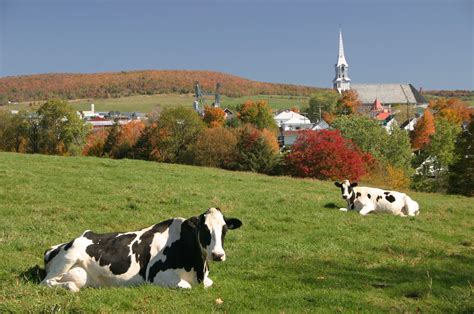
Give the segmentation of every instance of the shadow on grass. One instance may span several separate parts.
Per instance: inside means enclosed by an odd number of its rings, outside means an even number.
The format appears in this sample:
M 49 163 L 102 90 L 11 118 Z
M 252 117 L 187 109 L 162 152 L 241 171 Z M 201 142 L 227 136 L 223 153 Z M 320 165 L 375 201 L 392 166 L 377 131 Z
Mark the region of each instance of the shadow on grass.
M 45 278 L 46 274 L 45 270 L 39 267 L 39 265 L 35 265 L 34 267 L 31 267 L 23 272 L 18 276 L 20 280 L 24 281 L 26 283 L 30 282 L 31 283 L 38 284 Z
M 339 209 L 339 208 L 335 203 L 331 202 L 332 203 L 327 203 L 322 207 L 330 209 L 335 209 L 335 208 Z

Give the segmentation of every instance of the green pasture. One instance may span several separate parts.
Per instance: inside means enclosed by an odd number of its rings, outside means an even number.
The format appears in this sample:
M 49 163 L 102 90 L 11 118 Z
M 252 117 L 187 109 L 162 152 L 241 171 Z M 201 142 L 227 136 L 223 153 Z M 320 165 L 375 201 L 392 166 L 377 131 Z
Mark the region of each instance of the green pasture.
M 371 215 L 363 217 L 354 212 L 340 212 L 338 208 L 344 206 L 339 189 L 329 182 L 225 171 L 216 169 L 129 160 L 118 160 L 78 157 L 62 157 L 0 153 L 0 312 L 61 312 L 65 311 L 106 312 L 226 312 L 307 313 L 330 312 L 473 312 L 474 256 L 474 203 L 472 198 L 439 194 L 409 193 L 420 204 L 421 214 L 415 218 L 403 218 L 390 215 Z M 215 282 L 209 290 L 197 285 L 192 290 L 178 290 L 149 285 L 123 288 L 87 288 L 76 293 L 39 286 L 37 265 L 42 266 L 43 251 L 51 245 L 71 240 L 87 229 L 100 232 L 136 230 L 173 217 L 189 217 L 201 213 L 209 207 L 220 207 L 227 216 L 240 218 L 244 223 L 240 229 L 230 231 L 226 238 L 227 261 L 211 264 L 210 278 Z
M 86 99 L 70 100 L 69 103 L 77 110 L 90 110 L 90 104 L 94 102 L 96 111 L 103 112 L 115 111 L 128 112 L 138 111 L 139 112 L 150 113 L 167 107 L 184 106 L 193 107 L 194 96 L 190 94 L 157 94 L 155 95 L 138 95 L 118 98 L 96 99 Z M 227 107 L 233 109 L 238 105 L 243 103 L 249 99 L 256 101 L 259 100 L 266 100 L 272 109 L 290 109 L 293 107 L 307 107 L 309 97 L 299 96 L 263 95 L 256 96 L 246 96 L 235 98 L 224 96 L 221 97 L 221 105 L 223 108 Z M 14 110 L 27 109 L 31 107 L 35 107 L 43 102 L 26 102 L 22 103 L 2 106 L 0 109 Z M 212 105 L 215 98 L 210 96 L 204 99 L 208 105 Z

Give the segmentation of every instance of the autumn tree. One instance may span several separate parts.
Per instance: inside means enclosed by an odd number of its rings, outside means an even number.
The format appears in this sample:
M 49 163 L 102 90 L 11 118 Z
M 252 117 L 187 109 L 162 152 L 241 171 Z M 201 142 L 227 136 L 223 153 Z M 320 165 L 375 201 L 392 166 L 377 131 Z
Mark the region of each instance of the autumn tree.
M 453 193 L 462 194 L 466 196 L 474 196 L 474 122 L 472 119 L 467 129 L 459 134 L 455 146 L 456 160 L 449 166 L 449 171 L 448 192 Z
M 92 156 L 101 157 L 105 155 L 104 146 L 106 141 L 110 130 L 103 128 L 96 131 L 93 131 L 88 134 L 86 140 L 82 153 L 82 155 L 87 156 Z
M 362 105 L 361 101 L 359 100 L 357 92 L 354 90 L 347 90 L 342 92 L 342 96 L 337 100 L 337 114 L 340 114 L 345 115 L 357 113 L 358 108 Z
M 337 91 L 333 90 L 324 90 L 312 95 L 309 101 L 309 107 L 305 110 L 308 114 L 308 118 L 312 121 L 319 121 L 321 117 L 328 122 L 332 122 L 336 113 L 338 101 L 341 96 Z
M 430 143 L 431 137 L 435 132 L 435 126 L 434 119 L 433 115 L 429 109 L 426 109 L 422 117 L 418 121 L 416 125 L 414 130 L 411 135 L 411 143 L 412 149 L 417 150 L 423 149 L 427 145 Z
M 364 160 L 364 156 L 353 142 L 344 138 L 338 130 L 324 130 L 320 131 L 304 130 L 300 135 L 292 146 L 291 152 L 286 157 L 286 162 L 290 174 L 294 176 L 305 177 L 310 177 L 324 180 L 328 179 L 333 180 L 341 180 L 345 179 L 354 180 L 358 180 L 366 171 Z
M 7 111 L 0 111 L 0 150 L 7 151 L 22 152 L 26 152 L 28 141 L 28 128 L 27 117 L 28 113 L 24 111 L 21 111 L 17 114 L 12 114 Z
M 204 109 L 204 115 L 203 120 L 206 124 L 207 126 L 211 128 L 218 127 L 223 127 L 226 121 L 225 113 L 224 110 L 218 107 L 213 107 L 205 106 Z
M 154 155 L 159 157 L 161 161 L 175 163 L 191 163 L 190 149 L 200 136 L 204 129 L 204 125 L 201 119 L 193 109 L 182 107 L 176 108 L 168 108 L 163 111 L 157 122 L 156 130 L 151 135 L 157 138 L 149 138 L 156 143 L 156 146 L 151 149 L 159 151 Z
M 469 121 L 470 117 L 473 112 L 464 102 L 457 98 L 448 98 L 450 99 L 443 98 L 439 98 L 430 101 L 429 108 L 435 111 L 437 116 L 442 117 L 446 119 L 453 124 L 460 124 L 464 121 Z
M 274 131 L 279 130 L 273 117 L 271 109 L 266 101 L 262 100 L 255 102 L 251 100 L 248 100 L 237 108 L 239 120 L 243 123 L 248 123 L 253 125 L 260 130 L 267 129 Z
M 236 130 L 237 141 L 233 163 L 230 165 L 231 169 L 243 171 L 248 171 L 264 173 L 271 173 L 278 162 L 278 144 L 275 136 L 271 137 L 268 135 L 273 133 L 268 131 L 264 133 L 251 125 L 248 124 Z
M 192 147 L 193 163 L 197 165 L 222 168 L 229 168 L 229 166 L 232 162 L 234 157 L 237 141 L 236 134 L 227 128 L 210 128 L 203 131 L 203 132 Z

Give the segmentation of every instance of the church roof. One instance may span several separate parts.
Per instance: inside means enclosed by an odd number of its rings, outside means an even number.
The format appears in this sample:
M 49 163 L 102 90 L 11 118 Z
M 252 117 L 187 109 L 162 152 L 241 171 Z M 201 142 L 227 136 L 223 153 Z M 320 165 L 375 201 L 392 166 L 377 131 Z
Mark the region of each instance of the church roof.
M 388 104 L 406 104 L 407 102 L 410 104 L 425 104 L 429 102 L 410 84 L 351 84 L 351 89 L 357 91 L 359 99 L 363 104 L 369 105 L 373 105 L 374 99 L 378 99 L 381 103 Z
M 383 109 L 383 108 L 382 104 L 378 98 L 376 98 L 373 104 L 372 110 L 375 111 L 382 111 Z

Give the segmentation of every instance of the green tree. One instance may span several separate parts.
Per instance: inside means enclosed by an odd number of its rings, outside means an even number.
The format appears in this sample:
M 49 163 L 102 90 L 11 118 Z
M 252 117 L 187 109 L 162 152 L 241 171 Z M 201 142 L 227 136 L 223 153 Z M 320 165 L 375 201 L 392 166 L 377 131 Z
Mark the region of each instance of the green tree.
M 390 134 L 375 120 L 365 116 L 359 115 L 345 115 L 337 118 L 333 121 L 332 126 L 336 129 L 340 130 L 344 137 L 350 139 L 364 152 L 370 153 L 374 158 L 380 162 L 389 164 L 408 172 L 410 168 L 411 152 L 408 134 L 404 131 L 395 126 Z
M 157 138 L 156 143 L 160 158 L 163 161 L 173 163 L 190 163 L 192 158 L 190 154 L 191 145 L 195 143 L 201 134 L 205 127 L 205 125 L 195 111 L 189 108 L 181 107 L 175 108 L 168 108 L 163 111 L 157 123 L 157 129 L 154 133 Z
M 436 166 L 438 171 L 447 170 L 447 168 L 455 162 L 456 155 L 455 152 L 455 145 L 458 134 L 461 132 L 461 126 L 453 124 L 447 119 L 442 117 L 438 117 L 435 121 L 435 133 L 431 137 L 431 139 L 427 151 L 428 154 L 436 158 Z
M 311 121 L 319 121 L 321 116 L 325 113 L 331 115 L 335 115 L 336 113 L 338 100 L 339 100 L 341 96 L 337 91 L 333 90 L 324 90 L 312 95 L 309 101 L 309 106 L 306 110 L 308 117 Z
M 452 193 L 462 194 L 468 196 L 474 196 L 474 122 L 472 118 L 467 130 L 460 133 L 458 136 L 455 147 L 455 152 L 457 157 L 455 162 L 449 167 L 449 174 L 448 191 Z
M 78 146 L 83 144 L 87 130 L 83 122 L 78 116 L 71 106 L 65 101 L 55 99 L 47 102 L 40 107 L 37 113 L 38 115 L 38 132 L 39 142 L 38 144 L 40 153 L 53 154 L 68 154 L 74 146 Z
M 384 144 L 382 147 L 382 153 L 392 166 L 406 171 L 411 168 L 411 163 L 412 155 L 410 139 L 408 132 L 399 128 L 398 124 L 395 124 L 391 129 L 388 135 L 388 140 L 384 142 Z

